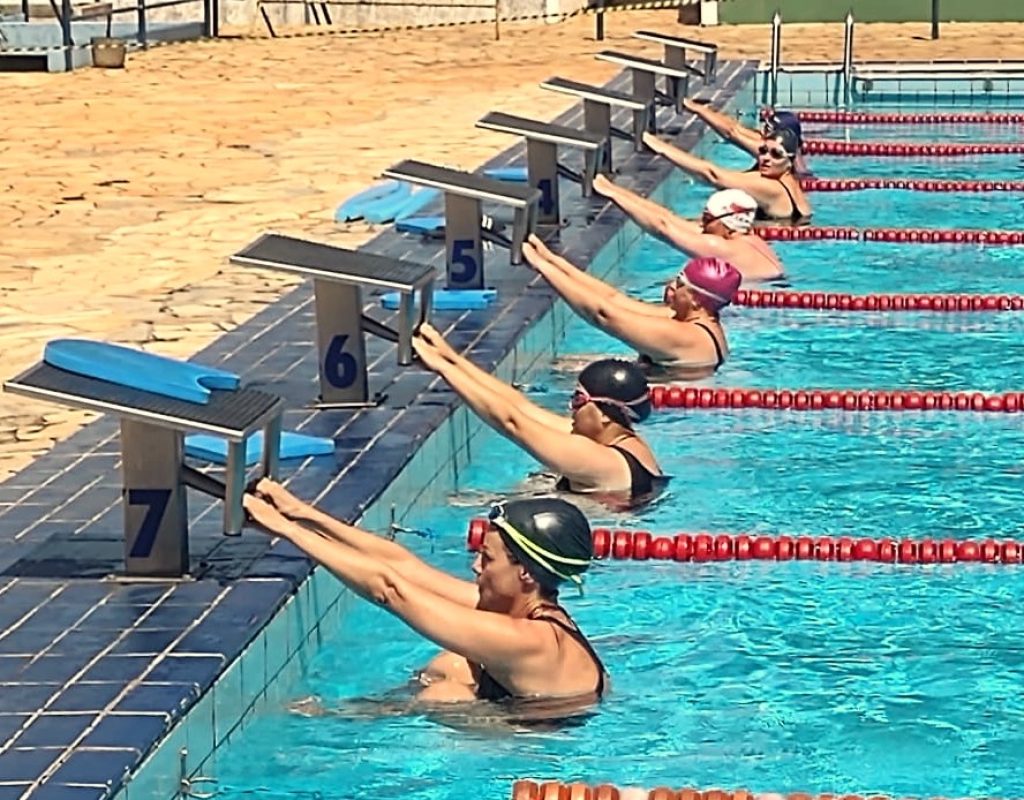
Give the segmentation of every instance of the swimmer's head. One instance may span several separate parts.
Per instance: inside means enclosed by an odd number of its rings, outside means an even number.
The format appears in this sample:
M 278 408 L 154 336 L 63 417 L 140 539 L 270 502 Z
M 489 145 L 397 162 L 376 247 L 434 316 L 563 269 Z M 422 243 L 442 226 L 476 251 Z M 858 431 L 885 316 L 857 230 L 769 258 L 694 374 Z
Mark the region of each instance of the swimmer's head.
M 491 526 L 489 533 L 496 533 L 512 563 L 524 571 L 546 597 L 556 596 L 560 585 L 567 580 L 582 587 L 581 575 L 589 568 L 593 555 L 593 541 L 589 523 L 577 506 L 558 498 L 531 498 L 494 504 L 488 516 Z M 486 575 L 489 565 L 484 562 L 489 547 L 493 547 L 493 538 L 486 535 L 477 572 L 482 601 L 486 600 L 484 593 L 503 592 L 507 597 L 511 589 L 506 575 Z M 491 610 L 497 610 L 493 602 L 499 598 L 489 598 Z
M 751 230 L 758 205 L 756 200 L 743 190 L 737 189 L 726 189 L 714 193 L 708 199 L 701 220 L 703 229 L 709 233 L 725 234 L 716 229 L 715 223 L 719 223 L 730 231 L 745 234 Z
M 769 108 L 763 118 L 762 135 L 767 138 L 773 136 L 779 131 L 785 129 L 791 131 L 796 143 L 797 151 L 802 144 L 802 127 L 798 115 L 788 111 L 777 111 Z
M 676 288 L 685 287 L 694 303 L 715 315 L 724 307 L 730 304 L 742 281 L 742 276 L 734 266 L 722 259 L 714 257 L 702 257 L 691 259 L 673 282 Z
M 602 359 L 587 366 L 578 376 L 578 383 L 570 401 L 570 408 L 574 415 L 591 402 L 609 419 L 628 429 L 632 429 L 635 423 L 645 420 L 652 412 L 647 378 L 635 362 L 617 359 Z
M 779 129 L 763 139 L 757 151 L 758 159 L 758 169 L 761 174 L 770 177 L 778 177 L 793 170 L 799 149 L 799 140 L 794 132 L 789 129 Z

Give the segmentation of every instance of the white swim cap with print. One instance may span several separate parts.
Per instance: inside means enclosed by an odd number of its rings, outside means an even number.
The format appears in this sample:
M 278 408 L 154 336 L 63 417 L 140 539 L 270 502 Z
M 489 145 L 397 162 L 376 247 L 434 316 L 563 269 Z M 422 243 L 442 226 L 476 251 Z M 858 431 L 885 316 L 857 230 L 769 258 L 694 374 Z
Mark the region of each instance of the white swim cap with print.
M 708 198 L 705 208 L 706 213 L 712 217 L 719 220 L 731 230 L 741 233 L 747 233 L 751 230 L 757 208 L 757 201 L 747 193 L 739 189 L 729 189 L 716 192 Z

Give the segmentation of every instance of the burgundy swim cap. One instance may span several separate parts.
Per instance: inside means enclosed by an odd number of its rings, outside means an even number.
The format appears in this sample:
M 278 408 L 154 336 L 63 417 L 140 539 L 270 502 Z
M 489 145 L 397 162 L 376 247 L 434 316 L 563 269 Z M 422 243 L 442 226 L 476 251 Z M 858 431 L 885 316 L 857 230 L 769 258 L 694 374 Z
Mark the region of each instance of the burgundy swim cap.
M 701 257 L 690 260 L 679 274 L 679 279 L 693 291 L 694 299 L 712 313 L 716 313 L 722 308 L 731 303 L 735 293 L 741 284 L 742 277 L 738 270 L 729 263 L 717 257 Z

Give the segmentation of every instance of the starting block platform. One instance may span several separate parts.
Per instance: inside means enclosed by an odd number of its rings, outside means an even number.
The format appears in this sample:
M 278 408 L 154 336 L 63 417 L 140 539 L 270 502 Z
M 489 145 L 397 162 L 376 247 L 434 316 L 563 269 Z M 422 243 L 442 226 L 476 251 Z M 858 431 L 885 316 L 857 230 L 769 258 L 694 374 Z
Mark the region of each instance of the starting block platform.
M 122 500 L 124 508 L 125 572 L 129 576 L 182 577 L 189 572 L 187 485 L 224 500 L 224 534 L 239 535 L 245 522 L 242 498 L 246 485 L 246 438 L 261 430 L 265 444 L 260 475 L 274 477 L 277 473 L 283 402 L 278 396 L 252 389 L 211 390 L 207 402 L 194 402 L 62 369 L 44 361 L 6 382 L 3 387 L 8 392 L 60 404 L 114 414 L 119 417 L 122 470 Z M 184 434 L 189 431 L 208 434 L 227 441 L 225 478 L 223 482 L 184 464 Z
M 541 88 L 573 95 L 581 99 L 583 103 L 585 129 L 609 142 L 604 151 L 605 156 L 604 163 L 598 167 L 607 173 L 612 167 L 611 136 L 633 141 L 635 152 L 642 152 L 643 148 L 642 136 L 649 126 L 649 118 L 653 111 L 650 103 L 635 96 L 558 77 L 552 77 L 541 83 Z M 633 113 L 632 132 L 626 132 L 611 125 L 611 110 L 612 106 L 626 109 Z
M 450 289 L 485 289 L 483 245 L 485 239 L 482 203 L 489 202 L 511 207 L 514 213 L 511 237 L 495 236 L 493 231 L 488 239 L 509 248 L 511 264 L 521 264 L 523 242 L 535 227 L 540 192 L 529 186 L 513 184 L 474 174 L 412 160 L 405 160 L 385 170 L 383 176 L 438 189 L 444 193 L 445 201 L 444 231 L 446 260 L 446 286 Z
M 319 407 L 343 408 L 376 405 L 384 398 L 378 394 L 370 398 L 364 336 L 369 333 L 396 343 L 400 366 L 412 363 L 411 337 L 415 325 L 429 318 L 436 271 L 433 267 L 270 232 L 264 234 L 229 259 L 233 263 L 288 272 L 313 278 L 316 316 L 320 389 Z M 363 315 L 362 287 L 394 290 L 400 294 L 398 328 L 395 330 Z M 417 321 L 413 320 L 413 294 L 422 292 Z
M 664 45 L 664 63 L 669 66 L 680 67 L 687 66 L 686 52 L 689 50 L 703 56 L 703 68 L 698 71 L 706 86 L 715 83 L 717 79 L 717 64 L 718 44 L 711 43 L 680 37 L 672 36 L 651 31 L 637 31 L 632 34 L 634 38 L 659 44 Z
M 610 144 L 607 139 L 595 133 L 498 112 L 491 112 L 477 122 L 477 127 L 523 136 L 526 140 L 527 158 L 526 182 L 540 192 L 537 222 L 544 225 L 557 225 L 561 224 L 558 184 L 558 177 L 563 176 L 581 185 L 583 197 L 590 197 L 601 151 Z M 583 172 L 576 172 L 557 162 L 558 146 L 572 147 L 583 151 L 584 167 Z
M 700 73 L 689 65 L 669 66 L 659 61 L 614 51 L 602 51 L 594 55 L 597 59 L 606 61 L 620 65 L 630 70 L 634 96 L 648 103 L 651 109 L 649 123 L 652 131 L 656 131 L 656 108 L 659 101 L 672 106 L 675 111 L 681 110 L 682 100 L 689 95 L 689 82 L 691 75 Z M 666 92 L 659 92 L 656 86 L 656 79 L 662 75 L 666 82 Z

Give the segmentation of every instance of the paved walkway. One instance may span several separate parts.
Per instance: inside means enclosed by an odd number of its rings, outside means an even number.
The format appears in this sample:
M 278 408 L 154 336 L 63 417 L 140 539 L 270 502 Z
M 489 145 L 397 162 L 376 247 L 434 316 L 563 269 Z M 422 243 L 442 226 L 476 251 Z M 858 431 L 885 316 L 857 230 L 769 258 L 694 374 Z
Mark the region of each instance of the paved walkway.
M 361 223 L 342 227 L 332 222 L 333 208 L 397 160 L 408 156 L 469 169 L 513 143 L 509 136 L 475 130 L 474 121 L 491 109 L 551 118 L 571 104 L 571 98 L 537 89 L 537 82 L 553 74 L 602 83 L 618 70 L 590 55 L 607 47 L 657 55 L 658 47 L 629 38 L 630 31 L 646 27 L 720 42 L 723 58 L 765 56 L 770 38 L 767 25 L 699 29 L 676 25 L 674 11 L 609 14 L 605 42 L 593 41 L 593 18 L 579 17 L 558 25 L 506 24 L 497 43 L 490 25 L 370 35 L 238 40 L 169 46 L 130 55 L 126 71 L 87 70 L 69 75 L 0 74 L 5 123 L 0 160 L 0 379 L 8 378 L 38 360 L 46 340 L 62 336 L 83 336 L 136 345 L 167 355 L 187 357 L 279 296 L 295 281 L 272 272 L 259 276 L 227 265 L 226 258 L 265 228 L 311 235 L 356 247 L 376 230 Z M 928 24 L 862 25 L 857 30 L 857 58 L 1020 58 L 1024 24 L 945 25 L 939 42 L 928 41 Z M 0 481 L 79 427 L 90 415 L 0 394 Z M 837 59 L 842 49 L 842 25 L 787 25 L 784 46 L 785 60 Z

